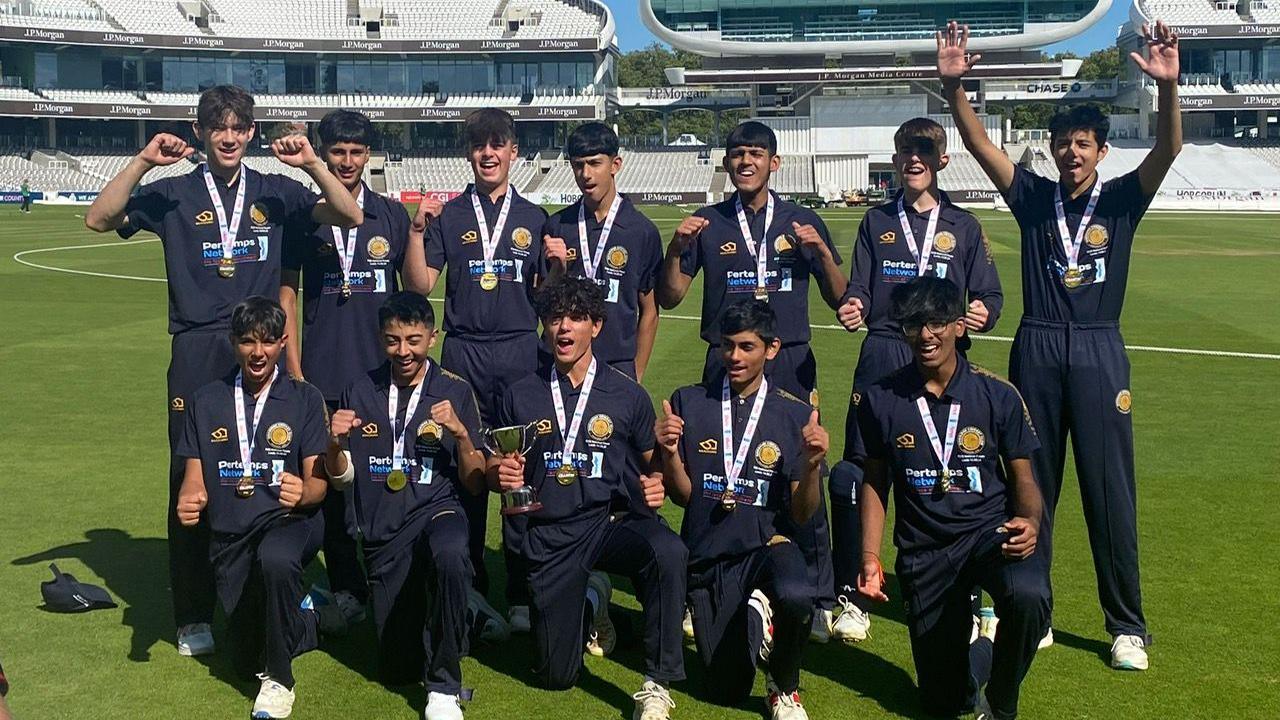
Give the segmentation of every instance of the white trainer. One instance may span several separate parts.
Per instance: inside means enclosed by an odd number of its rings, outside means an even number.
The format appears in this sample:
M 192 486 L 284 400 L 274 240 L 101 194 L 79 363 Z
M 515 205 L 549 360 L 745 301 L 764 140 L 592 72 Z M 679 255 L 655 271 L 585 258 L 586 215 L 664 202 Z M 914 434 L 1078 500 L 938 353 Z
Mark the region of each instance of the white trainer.
M 177 632 L 177 648 L 179 655 L 193 657 L 213 654 L 215 650 L 215 644 L 209 623 L 194 623 L 180 627 Z
M 633 713 L 633 720 L 670 720 L 670 710 L 675 708 L 675 702 L 671 697 L 668 689 L 652 680 L 646 680 L 639 691 L 632 696 L 635 701 L 635 709 Z
M 686 607 L 682 622 L 682 630 L 686 639 L 690 640 L 694 639 L 695 632 L 694 631 L 693 618 L 691 608 Z
M 599 601 L 599 605 L 595 610 L 590 636 L 586 645 L 587 652 L 596 657 L 603 657 L 613 652 L 617 642 L 616 631 L 609 614 L 609 605 L 613 588 L 607 574 L 600 572 L 592 572 L 588 578 L 588 588 L 594 590 Z
M 514 605 L 509 608 L 508 617 L 509 625 L 512 633 L 519 634 L 527 634 L 531 632 L 531 614 L 530 607 L 526 605 Z
M 999 620 L 995 613 L 993 608 L 985 607 L 980 609 L 978 619 L 978 637 L 985 638 L 994 643 Z
M 472 620 L 473 627 L 478 627 L 478 635 L 481 640 L 492 643 L 501 643 L 509 639 L 511 632 L 510 628 L 499 612 L 490 605 L 485 597 L 473 588 L 467 588 L 467 612 Z
M 754 589 L 748 600 L 748 608 L 754 610 L 762 628 L 762 642 L 758 653 L 761 661 L 767 662 L 773 646 L 773 615 L 769 599 L 762 590 Z
M 256 720 L 274 720 L 286 718 L 290 716 L 295 698 L 295 693 L 264 674 L 258 674 L 261 683 L 260 690 L 255 700 L 251 716 Z
M 809 640 L 823 645 L 831 639 L 832 614 L 830 610 L 815 608 L 812 618 Z
M 353 625 L 363 622 L 366 616 L 365 608 L 351 592 L 345 590 L 334 593 L 333 598 L 334 602 L 343 614 L 348 624 Z
M 808 720 L 808 716 L 801 702 L 798 691 L 787 693 L 782 693 L 771 678 L 767 678 L 766 687 L 766 705 L 771 720 Z
M 1054 637 L 1052 628 L 1050 627 L 1037 645 L 1037 650 L 1042 650 L 1054 646 Z
M 424 720 L 463 720 L 463 714 L 460 704 L 460 696 L 434 692 L 428 692 L 428 700 L 423 715 Z
M 1149 659 L 1145 647 L 1145 642 L 1142 637 L 1135 635 L 1117 635 L 1114 640 L 1111 650 L 1111 667 L 1116 669 L 1129 670 L 1147 670 L 1149 666 Z
M 869 638 L 871 620 L 870 615 L 843 596 L 839 596 L 837 600 L 837 609 L 834 621 L 832 623 L 831 635 L 836 639 L 845 643 L 861 642 Z

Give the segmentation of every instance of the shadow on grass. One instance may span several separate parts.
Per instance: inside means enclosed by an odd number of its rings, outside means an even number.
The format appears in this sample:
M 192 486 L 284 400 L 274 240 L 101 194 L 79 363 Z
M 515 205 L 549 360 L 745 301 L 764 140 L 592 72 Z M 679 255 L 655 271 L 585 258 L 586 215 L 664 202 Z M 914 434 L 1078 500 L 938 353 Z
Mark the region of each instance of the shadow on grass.
M 1092 653 L 1109 666 L 1111 655 L 1111 645 L 1104 641 L 1092 638 L 1088 638 L 1054 627 L 1054 642 L 1064 646 Z

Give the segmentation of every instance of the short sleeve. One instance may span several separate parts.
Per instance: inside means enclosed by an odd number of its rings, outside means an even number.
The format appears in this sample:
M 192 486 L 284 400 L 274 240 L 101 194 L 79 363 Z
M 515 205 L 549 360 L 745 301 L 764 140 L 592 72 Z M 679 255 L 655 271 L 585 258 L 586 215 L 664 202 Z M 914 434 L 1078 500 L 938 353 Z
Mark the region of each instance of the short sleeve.
M 1115 180 L 1113 186 L 1118 197 L 1118 201 L 1129 224 L 1130 236 L 1132 236 L 1133 232 L 1149 207 L 1155 195 L 1143 195 L 1139 173 L 1136 169 Z
M 888 452 L 884 439 L 883 429 L 876 415 L 871 398 L 868 394 L 864 394 L 857 408 L 857 420 L 866 459 L 886 459 Z
M 683 419 L 684 417 L 682 394 L 681 390 L 678 389 L 672 393 L 669 401 L 672 407 L 672 410 L 675 415 Z M 685 446 L 685 442 L 692 439 L 691 435 L 687 430 L 688 426 L 686 418 L 686 430 L 682 436 L 681 441 L 678 446 L 680 460 L 687 465 L 688 457 Z
M 299 455 L 302 458 L 317 456 L 325 453 L 328 447 L 329 440 L 327 408 L 320 390 L 314 386 L 303 382 L 299 384 L 303 391 L 304 399 L 304 412 L 300 434 Z
M 842 300 L 846 301 L 856 297 L 862 301 L 864 308 L 864 313 L 868 312 L 871 299 L 871 280 L 875 263 L 871 240 L 871 222 L 869 213 L 861 219 L 854 246 L 854 263 L 850 273 L 848 285 Z
M 1050 181 L 1035 174 L 1018 165 L 1015 165 L 1013 179 L 1009 188 L 1005 195 L 1006 200 L 1016 218 L 1021 219 L 1027 216 L 1029 211 L 1033 211 L 1036 203 L 1040 200 L 1039 196 L 1046 189 L 1041 183 L 1052 184 Z
M 470 385 L 465 383 L 460 385 L 455 397 L 456 412 L 460 421 L 465 427 L 473 445 L 488 455 L 481 440 L 482 423 L 475 394 Z
M 271 186 L 275 196 L 281 199 L 287 218 L 304 217 L 310 217 L 312 210 L 320 200 L 321 196 L 310 191 L 298 181 L 283 175 L 273 175 Z
M 173 453 L 178 457 L 200 459 L 200 450 L 199 433 L 195 417 L 195 402 L 188 402 L 184 412 L 183 429 Z
M 559 213 L 549 216 L 544 223 L 538 235 L 540 243 L 542 237 L 563 237 L 561 234 L 561 226 L 559 222 Z M 539 253 L 538 274 L 544 278 L 550 274 L 550 261 L 546 258 L 545 253 Z
M 634 388 L 634 411 L 631 431 L 636 449 L 642 453 L 652 451 L 656 446 L 656 438 L 655 434 L 656 416 L 651 399 L 643 387 L 637 384 Z
M 862 395 L 856 387 L 852 390 L 847 411 L 842 460 L 859 463 L 866 457 L 866 449 L 862 437 L 858 416 Z
M 446 260 L 443 227 L 444 217 L 448 210 L 447 206 L 440 216 L 430 221 L 424 235 L 425 258 L 427 266 L 438 271 L 444 268 Z
M 407 210 L 404 205 L 396 201 L 387 201 L 386 208 L 389 213 L 388 221 L 391 227 L 393 247 L 399 248 L 393 258 L 393 264 L 397 271 L 402 270 L 409 240 L 410 219 Z
M 307 261 L 313 257 L 315 248 L 310 241 L 319 226 L 314 223 L 309 216 L 301 215 L 294 215 L 286 220 L 282 256 L 282 268 L 286 270 L 301 271 Z
M 125 216 L 127 223 L 118 229 L 118 234 L 123 238 L 128 239 L 142 229 L 160 235 L 163 227 L 165 216 L 176 208 L 177 204 L 171 193 L 172 182 L 169 178 L 144 185 L 127 201 L 125 208 Z
M 661 239 L 657 226 L 646 219 L 639 260 L 641 260 L 637 289 L 642 294 L 653 291 L 660 276 L 663 260 Z
M 827 247 L 835 264 L 840 266 L 843 262 L 842 257 L 832 240 L 828 227 L 822 219 L 815 214 L 811 214 L 805 219 L 808 223 L 812 224 Z M 823 279 L 823 268 L 815 253 L 807 251 L 810 270 L 811 275 L 818 279 Z
M 998 388 L 999 396 L 998 408 L 1002 411 L 999 428 L 999 447 L 1001 456 L 1007 460 L 1022 458 L 1030 458 L 1040 445 L 1028 411 L 1020 393 L 1012 386 L 1001 383 Z
M 701 234 L 680 253 L 680 269 L 683 274 L 690 277 L 695 277 L 703 266 L 704 260 L 702 250 L 703 237 Z M 705 211 L 701 210 L 694 215 L 714 222 Z M 710 229 L 710 225 L 702 230 L 704 234 Z
M 986 332 L 994 328 L 1002 310 L 1004 297 L 997 270 L 990 251 L 989 241 L 981 226 L 976 219 L 967 226 L 965 242 L 968 253 L 966 265 L 968 301 L 981 300 L 989 312 L 988 321 L 981 331 Z

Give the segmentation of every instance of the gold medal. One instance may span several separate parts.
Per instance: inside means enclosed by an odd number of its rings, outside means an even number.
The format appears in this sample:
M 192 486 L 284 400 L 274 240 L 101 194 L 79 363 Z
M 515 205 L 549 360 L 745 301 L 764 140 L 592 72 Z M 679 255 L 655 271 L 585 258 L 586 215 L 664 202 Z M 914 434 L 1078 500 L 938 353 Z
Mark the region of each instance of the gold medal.
M 1069 289 L 1073 289 L 1080 286 L 1083 282 L 1083 273 L 1077 268 L 1068 268 L 1063 275 L 1063 285 Z
M 387 488 L 394 492 L 399 492 L 405 488 L 408 480 L 407 475 L 403 470 L 395 469 L 390 472 L 387 478 L 386 483 Z
M 224 258 L 220 260 L 218 268 L 218 275 L 223 278 L 232 278 L 235 273 L 235 265 L 233 260 L 229 258 Z
M 765 301 L 767 302 L 769 297 L 768 292 L 764 287 L 756 286 L 754 293 L 754 297 L 756 300 Z
M 737 503 L 732 490 L 726 488 L 720 500 L 722 508 L 727 512 L 735 509 Z
M 243 498 L 247 498 L 252 497 L 255 491 L 255 484 L 252 476 L 242 477 L 237 483 L 235 491 L 238 497 Z
M 562 485 L 567 486 L 573 484 L 578 478 L 578 471 L 574 467 L 567 465 L 563 465 L 555 471 L 555 475 L 557 482 Z
M 348 299 L 352 296 L 352 291 L 349 282 L 343 281 L 341 288 L 341 294 L 344 299 Z
M 945 493 L 949 492 L 952 484 L 950 478 L 951 470 L 944 468 L 939 471 L 938 483 L 938 487 L 941 492 Z
M 480 279 L 480 287 L 486 291 L 491 291 L 498 287 L 498 277 L 496 273 L 492 272 L 485 272 Z

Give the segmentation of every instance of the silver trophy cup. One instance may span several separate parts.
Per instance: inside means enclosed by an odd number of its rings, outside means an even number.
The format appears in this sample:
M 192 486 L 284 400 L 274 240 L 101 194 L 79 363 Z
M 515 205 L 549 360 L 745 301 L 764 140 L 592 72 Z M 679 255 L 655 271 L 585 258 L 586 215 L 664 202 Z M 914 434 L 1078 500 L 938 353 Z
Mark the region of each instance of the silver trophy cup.
M 482 428 L 481 439 L 486 448 L 492 453 L 505 456 L 516 454 L 523 456 L 531 449 L 536 436 L 534 423 L 494 428 Z M 534 488 L 526 484 L 518 488 L 503 492 L 500 511 L 502 515 L 517 515 L 536 511 L 542 508 Z

